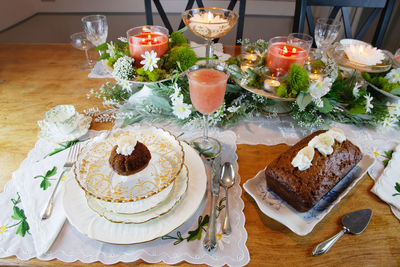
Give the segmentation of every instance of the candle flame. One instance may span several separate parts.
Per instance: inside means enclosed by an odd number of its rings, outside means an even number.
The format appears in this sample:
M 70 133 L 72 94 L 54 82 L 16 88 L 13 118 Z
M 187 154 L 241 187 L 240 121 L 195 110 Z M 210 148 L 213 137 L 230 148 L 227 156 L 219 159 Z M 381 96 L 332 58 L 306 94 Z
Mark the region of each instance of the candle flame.
M 157 38 L 155 37 L 153 41 L 156 42 L 157 42 Z
M 359 51 L 360 49 L 360 54 L 363 54 L 364 50 L 364 47 L 362 46 L 361 45 Z
M 207 20 L 208 18 L 208 23 L 210 23 L 211 22 L 213 18 L 213 14 L 210 12 L 208 12 L 208 16 Z
M 145 38 L 142 38 L 142 42 L 146 41 L 145 40 Z
M 285 45 L 283 48 L 283 52 L 285 55 L 288 51 L 287 47 Z
M 149 40 L 151 37 L 150 33 L 148 36 Z
M 292 51 L 292 53 L 296 53 L 296 48 L 293 48 Z

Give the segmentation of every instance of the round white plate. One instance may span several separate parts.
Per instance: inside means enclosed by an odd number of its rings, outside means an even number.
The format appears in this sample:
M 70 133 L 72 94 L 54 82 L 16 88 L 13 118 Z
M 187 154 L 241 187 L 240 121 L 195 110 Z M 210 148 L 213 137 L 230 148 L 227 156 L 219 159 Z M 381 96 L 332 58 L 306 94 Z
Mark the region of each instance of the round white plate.
M 116 213 L 108 210 L 102 206 L 102 201 L 95 198 L 87 194 L 86 195 L 88 205 L 91 209 L 102 217 L 111 222 L 118 223 L 133 224 L 137 224 L 146 222 L 164 215 L 171 211 L 183 198 L 187 189 L 188 181 L 188 175 L 186 165 L 177 179 L 175 180 L 174 185 L 170 193 L 161 203 L 154 207 L 146 211 L 135 214 L 130 215 L 126 214 Z
M 88 207 L 85 196 L 85 192 L 79 187 L 75 179 L 68 179 L 64 186 L 63 200 L 66 216 L 71 224 L 81 233 L 93 239 L 104 242 L 118 244 L 130 244 L 146 242 L 159 238 L 171 232 L 186 222 L 196 211 L 199 207 L 205 194 L 207 185 L 207 178 L 204 164 L 196 151 L 187 144 L 182 142 L 185 154 L 185 165 L 187 166 L 189 174 L 189 182 L 186 195 L 182 201 L 172 210 L 167 214 L 158 218 L 142 224 L 122 224 L 109 222 L 95 213 Z

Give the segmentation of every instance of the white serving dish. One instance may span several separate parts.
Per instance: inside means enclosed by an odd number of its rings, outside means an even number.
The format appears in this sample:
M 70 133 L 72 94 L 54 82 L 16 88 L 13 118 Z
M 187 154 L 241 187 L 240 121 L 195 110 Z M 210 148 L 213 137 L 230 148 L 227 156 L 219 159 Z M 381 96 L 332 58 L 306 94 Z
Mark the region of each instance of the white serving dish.
M 265 171 L 261 170 L 254 178 L 250 179 L 244 183 L 243 187 L 255 200 L 259 208 L 264 214 L 281 223 L 298 235 L 304 236 L 311 232 L 315 226 L 317 224 L 329 213 L 335 205 L 339 203 L 344 196 L 354 187 L 367 172 L 370 167 L 374 164 L 375 159 L 367 155 L 363 155 L 362 160 L 330 191 L 310 210 L 306 212 L 299 212 L 292 207 L 267 187 L 265 175 Z

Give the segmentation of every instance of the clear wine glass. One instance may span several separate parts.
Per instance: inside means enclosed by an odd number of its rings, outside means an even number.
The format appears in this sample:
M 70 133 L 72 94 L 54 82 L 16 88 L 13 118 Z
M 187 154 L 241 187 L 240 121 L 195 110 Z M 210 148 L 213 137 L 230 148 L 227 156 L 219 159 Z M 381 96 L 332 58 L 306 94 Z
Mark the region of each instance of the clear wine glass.
M 71 35 L 70 38 L 72 46 L 80 50 L 84 50 L 85 51 L 86 59 L 86 63 L 81 65 L 80 68 L 85 70 L 89 70 L 93 68 L 95 62 L 91 60 L 88 54 L 88 50 L 94 48 L 94 45 L 88 40 L 85 32 L 79 32 Z
M 340 23 L 335 21 L 334 19 L 326 18 L 318 18 L 315 27 L 315 31 L 314 35 L 317 47 L 322 50 L 323 50 L 332 44 L 336 39 L 338 35 L 340 28 Z
M 220 65 L 216 65 L 212 63 L 209 63 L 205 65 L 196 65 L 189 69 L 187 73 L 191 102 L 198 111 L 203 114 L 204 127 L 203 130 L 203 136 L 195 139 L 192 142 L 195 147 L 201 152 L 200 154 L 205 158 L 213 158 L 219 155 L 221 151 L 221 145 L 217 139 L 208 136 L 208 115 L 213 113 L 222 105 L 226 89 L 229 74 L 225 68 Z
M 216 8 L 200 8 L 187 10 L 182 13 L 182 18 L 188 29 L 196 35 L 206 40 L 206 58 L 213 58 L 213 39 L 219 38 L 227 34 L 237 22 L 238 16 L 236 12 L 229 10 L 220 8 Z
M 106 42 L 108 33 L 108 26 L 106 16 L 102 15 L 90 15 L 82 18 L 83 27 L 88 39 L 96 46 L 98 46 Z

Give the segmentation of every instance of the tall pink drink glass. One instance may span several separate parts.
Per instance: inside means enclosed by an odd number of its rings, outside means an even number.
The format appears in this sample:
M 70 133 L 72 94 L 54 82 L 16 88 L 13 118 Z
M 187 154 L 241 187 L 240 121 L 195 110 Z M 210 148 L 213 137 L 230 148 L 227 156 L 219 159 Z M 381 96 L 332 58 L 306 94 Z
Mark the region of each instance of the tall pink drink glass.
M 223 102 L 229 75 L 223 67 L 209 65 L 201 66 L 197 65 L 192 67 L 187 74 L 189 86 L 191 102 L 198 111 L 203 114 L 204 122 L 204 130 L 203 137 L 195 139 L 193 142 L 195 146 L 205 153 L 203 153 L 203 157 L 210 158 L 216 157 L 220 153 L 221 149 L 220 143 L 216 139 L 208 137 L 208 115 L 214 112 L 221 106 Z

